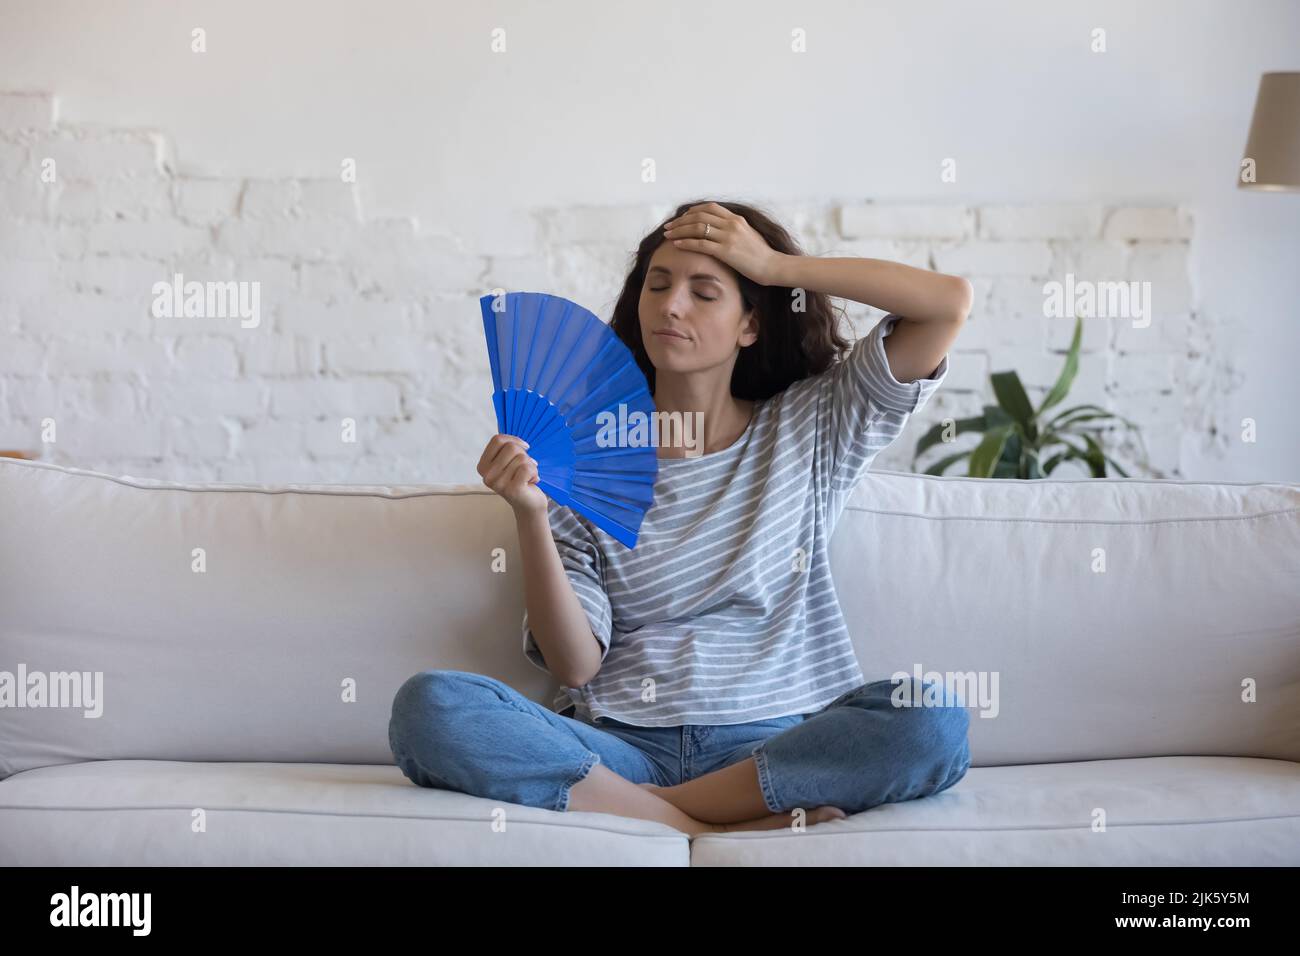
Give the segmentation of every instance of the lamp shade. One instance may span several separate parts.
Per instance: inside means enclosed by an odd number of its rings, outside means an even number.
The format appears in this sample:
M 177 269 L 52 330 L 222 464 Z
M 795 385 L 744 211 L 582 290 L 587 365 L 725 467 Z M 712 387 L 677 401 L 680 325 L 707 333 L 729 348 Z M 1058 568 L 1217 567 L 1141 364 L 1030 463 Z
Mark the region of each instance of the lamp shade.
M 1242 166 L 1238 171 L 1238 188 L 1280 191 L 1300 191 L 1300 72 L 1272 72 L 1262 74 Z M 1247 160 L 1253 160 L 1253 170 L 1246 166 Z

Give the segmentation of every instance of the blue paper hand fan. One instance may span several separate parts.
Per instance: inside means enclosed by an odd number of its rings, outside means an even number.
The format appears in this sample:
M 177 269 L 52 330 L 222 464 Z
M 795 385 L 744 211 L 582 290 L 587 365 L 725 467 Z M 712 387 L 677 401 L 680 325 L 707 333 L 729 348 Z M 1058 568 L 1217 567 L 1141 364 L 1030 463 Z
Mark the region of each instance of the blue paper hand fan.
M 652 443 L 632 445 L 622 425 L 631 426 L 643 412 L 648 427 L 655 409 L 646 379 L 631 352 L 612 329 L 591 312 L 562 297 L 536 292 L 514 292 L 480 297 L 494 392 L 493 396 L 499 432 L 516 436 L 529 443 L 528 453 L 537 463 L 538 487 L 553 500 L 578 512 L 630 549 L 635 547 L 643 516 L 652 504 L 659 459 Z M 614 423 L 615 441 L 610 441 L 610 423 Z

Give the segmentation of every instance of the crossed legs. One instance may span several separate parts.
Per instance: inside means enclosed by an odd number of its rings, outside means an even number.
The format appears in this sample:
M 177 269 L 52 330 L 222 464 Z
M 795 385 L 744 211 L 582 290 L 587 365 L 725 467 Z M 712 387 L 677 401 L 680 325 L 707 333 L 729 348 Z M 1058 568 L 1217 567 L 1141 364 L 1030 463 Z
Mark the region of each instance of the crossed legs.
M 802 818 L 805 826 L 859 812 L 879 804 L 925 796 L 955 784 L 969 767 L 966 710 L 956 706 L 900 707 L 891 700 L 891 681 L 879 681 L 852 689 L 811 717 L 756 744 L 743 746 L 720 768 L 675 786 L 657 786 L 660 775 L 644 752 L 625 740 L 549 711 L 493 678 L 467 672 L 425 671 L 408 679 L 395 698 L 388 736 L 399 767 L 417 785 L 456 790 L 493 799 L 549 809 L 600 812 L 663 822 L 688 834 L 783 828 Z

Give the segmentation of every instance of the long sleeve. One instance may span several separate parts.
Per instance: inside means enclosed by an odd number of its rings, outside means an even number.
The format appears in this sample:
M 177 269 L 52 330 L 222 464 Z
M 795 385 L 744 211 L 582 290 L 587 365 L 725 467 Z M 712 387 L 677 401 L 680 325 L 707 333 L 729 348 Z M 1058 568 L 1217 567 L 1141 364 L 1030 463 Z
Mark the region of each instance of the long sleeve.
M 603 582 L 603 557 L 592 529 L 570 509 L 548 501 L 548 519 L 560 558 L 577 597 L 586 612 L 594 634 L 602 646 L 602 663 L 608 654 L 612 635 L 612 610 Z M 526 608 L 522 623 L 524 655 L 538 667 L 550 673 L 529 625 Z
M 846 358 L 825 373 L 824 399 L 829 407 L 829 425 L 825 437 L 832 495 L 846 495 L 866 471 L 871 460 L 898 437 L 911 414 L 923 406 L 940 386 L 948 372 L 949 360 L 946 354 L 930 376 L 908 383 L 899 382 L 890 369 L 884 347 L 884 338 L 890 334 L 901 317 L 889 313 L 866 335 L 857 341 Z

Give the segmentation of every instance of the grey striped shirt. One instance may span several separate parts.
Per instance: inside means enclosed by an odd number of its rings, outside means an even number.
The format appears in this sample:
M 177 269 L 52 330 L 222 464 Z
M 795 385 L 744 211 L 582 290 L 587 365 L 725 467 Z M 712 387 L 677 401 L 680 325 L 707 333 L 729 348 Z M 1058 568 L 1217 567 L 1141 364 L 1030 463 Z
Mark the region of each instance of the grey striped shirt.
M 582 688 L 562 688 L 551 706 L 558 713 L 575 704 L 581 716 L 608 717 L 637 726 L 736 724 L 815 711 L 865 681 L 840 610 L 828 563 L 828 543 L 847 497 L 876 454 L 897 438 L 910 415 L 940 386 L 949 369 L 946 355 L 929 378 L 901 384 L 889 369 L 882 342 L 899 319 L 891 313 L 855 344 L 846 359 L 756 405 L 748 430 L 727 449 L 693 458 L 659 458 L 654 501 L 643 520 L 636 549 L 629 549 L 568 508 L 549 502 L 548 518 L 565 570 L 602 646 L 602 670 Z M 547 669 L 524 613 L 523 652 L 536 666 Z

